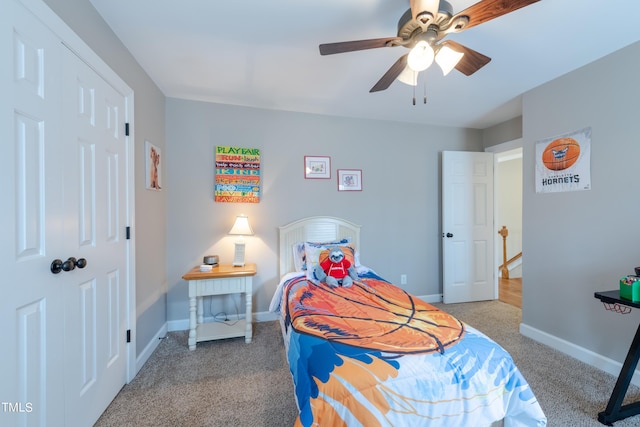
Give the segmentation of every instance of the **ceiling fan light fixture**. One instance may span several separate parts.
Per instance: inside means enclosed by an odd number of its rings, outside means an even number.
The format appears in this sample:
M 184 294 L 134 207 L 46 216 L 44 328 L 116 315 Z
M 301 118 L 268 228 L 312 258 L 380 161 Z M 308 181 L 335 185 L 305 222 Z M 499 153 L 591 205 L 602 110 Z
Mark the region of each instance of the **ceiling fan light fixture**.
M 411 0 L 411 10 L 413 19 L 425 23 L 434 19 L 434 16 L 437 15 L 439 8 L 440 0 Z
M 410 68 L 412 67 L 406 66 L 400 74 L 398 75 L 397 80 L 405 84 L 412 86 L 417 86 L 418 72 Z
M 464 55 L 464 53 L 456 51 L 445 45 L 440 48 L 435 58 L 436 63 L 440 66 L 445 76 L 457 65 Z
M 434 19 L 433 15 L 429 12 L 421 12 L 416 18 L 417 21 L 422 24 L 425 25 L 434 20 Z
M 434 57 L 434 52 L 432 47 L 425 41 L 419 41 L 411 51 L 408 55 L 407 60 L 409 67 L 413 70 L 417 72 L 425 70 L 433 63 Z

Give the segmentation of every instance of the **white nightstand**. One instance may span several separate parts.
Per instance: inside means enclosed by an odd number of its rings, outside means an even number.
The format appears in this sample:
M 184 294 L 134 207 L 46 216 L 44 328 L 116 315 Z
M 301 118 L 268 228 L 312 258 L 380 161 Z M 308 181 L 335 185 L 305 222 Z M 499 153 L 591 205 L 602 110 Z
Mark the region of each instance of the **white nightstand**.
M 226 264 L 221 264 L 215 267 L 209 272 L 201 272 L 199 267 L 195 267 L 181 277 L 188 282 L 189 286 L 190 316 L 190 328 L 188 342 L 190 350 L 195 350 L 197 342 L 234 337 L 245 336 L 245 342 L 250 344 L 252 337 L 252 279 L 256 272 L 256 265 L 252 263 L 239 267 Z M 203 296 L 230 294 L 245 293 L 246 309 L 245 319 L 238 319 L 232 323 L 214 322 L 203 322 Z

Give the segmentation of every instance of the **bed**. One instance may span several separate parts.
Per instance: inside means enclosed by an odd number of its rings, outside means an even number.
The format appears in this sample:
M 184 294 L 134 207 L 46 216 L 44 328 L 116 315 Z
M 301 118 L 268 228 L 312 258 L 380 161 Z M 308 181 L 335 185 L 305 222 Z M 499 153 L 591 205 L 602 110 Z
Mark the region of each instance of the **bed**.
M 270 310 L 278 313 L 299 413 L 296 426 L 482 426 L 546 426 L 547 420 L 531 389 L 507 352 L 479 331 L 437 308 L 404 291 L 378 275 L 372 268 L 360 264 L 360 226 L 340 218 L 328 217 L 308 217 L 279 228 L 280 282 L 271 301 Z M 356 269 L 359 277 L 350 288 L 332 288 L 315 280 L 311 272 L 329 248 L 339 246 Z

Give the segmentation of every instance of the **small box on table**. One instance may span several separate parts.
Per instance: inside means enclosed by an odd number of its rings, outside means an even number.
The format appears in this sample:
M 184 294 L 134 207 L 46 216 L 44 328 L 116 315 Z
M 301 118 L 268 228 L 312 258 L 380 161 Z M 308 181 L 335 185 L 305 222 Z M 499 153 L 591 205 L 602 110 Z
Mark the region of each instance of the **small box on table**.
M 640 276 L 629 275 L 620 279 L 620 297 L 635 302 L 640 302 Z

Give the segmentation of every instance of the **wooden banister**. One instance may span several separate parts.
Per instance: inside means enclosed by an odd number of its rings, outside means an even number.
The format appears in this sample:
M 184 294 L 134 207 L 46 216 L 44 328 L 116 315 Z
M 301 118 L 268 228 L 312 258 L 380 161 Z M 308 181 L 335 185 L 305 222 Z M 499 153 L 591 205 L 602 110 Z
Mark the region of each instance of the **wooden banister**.
M 507 254 L 506 239 L 508 235 L 508 230 L 506 226 L 502 226 L 502 228 L 497 232 L 503 237 L 503 264 L 499 266 L 503 279 L 509 279 L 509 274 L 508 265 L 522 257 L 522 252 L 520 252 L 509 260 L 507 260 Z
M 507 256 L 506 239 L 508 235 L 508 229 L 503 225 L 501 229 L 497 232 L 502 236 L 503 240 L 503 263 L 500 268 L 501 274 L 502 274 L 502 278 L 507 279 L 509 279 L 509 271 L 507 267 Z
M 509 265 L 518 259 L 522 257 L 522 252 L 519 253 L 507 261 L 506 263 L 507 267 Z M 501 269 L 505 266 L 504 262 L 503 264 L 498 267 Z

